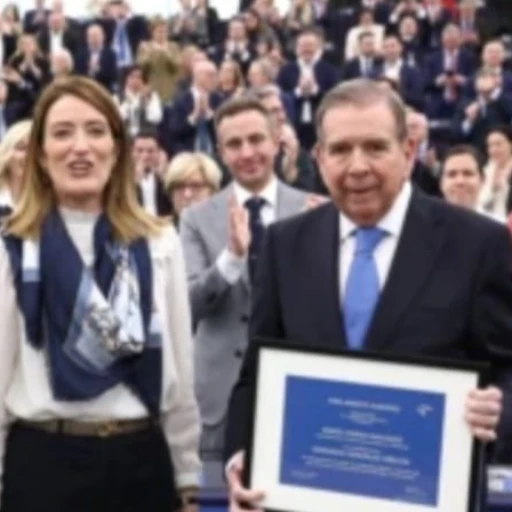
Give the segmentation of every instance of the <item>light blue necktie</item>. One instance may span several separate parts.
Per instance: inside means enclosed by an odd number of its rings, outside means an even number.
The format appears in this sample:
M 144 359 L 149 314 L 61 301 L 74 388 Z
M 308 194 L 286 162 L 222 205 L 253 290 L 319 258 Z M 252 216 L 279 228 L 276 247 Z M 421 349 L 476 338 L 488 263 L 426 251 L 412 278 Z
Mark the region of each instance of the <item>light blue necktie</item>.
M 362 348 L 379 296 L 380 289 L 376 265 L 373 254 L 375 249 L 386 234 L 382 229 L 374 227 L 368 228 L 358 228 L 356 232 L 356 246 L 354 256 L 347 279 L 343 304 L 343 311 L 347 342 L 350 349 L 358 350 Z

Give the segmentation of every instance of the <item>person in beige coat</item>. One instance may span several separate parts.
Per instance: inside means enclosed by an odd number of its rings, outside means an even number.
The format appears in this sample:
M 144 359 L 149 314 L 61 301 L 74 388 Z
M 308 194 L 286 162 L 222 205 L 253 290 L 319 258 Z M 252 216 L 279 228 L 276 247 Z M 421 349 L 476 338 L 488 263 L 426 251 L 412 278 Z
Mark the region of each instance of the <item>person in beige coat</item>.
M 158 94 L 164 104 L 173 98 L 178 80 L 181 75 L 181 56 L 179 47 L 175 43 L 168 41 L 168 28 L 167 21 L 161 17 L 156 17 L 152 19 L 150 27 L 151 35 L 151 40 L 140 44 L 137 56 L 137 62 L 145 71 L 148 77 L 151 86 Z

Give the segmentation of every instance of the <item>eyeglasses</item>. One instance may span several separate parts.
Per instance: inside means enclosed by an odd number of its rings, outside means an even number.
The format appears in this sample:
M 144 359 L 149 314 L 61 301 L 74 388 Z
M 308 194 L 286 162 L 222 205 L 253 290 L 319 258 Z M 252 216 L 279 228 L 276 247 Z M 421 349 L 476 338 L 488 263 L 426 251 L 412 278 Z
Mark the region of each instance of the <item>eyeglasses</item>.
M 179 182 L 171 186 L 171 191 L 176 191 L 183 192 L 186 190 L 196 193 L 201 191 L 206 188 L 210 188 L 209 184 L 205 182 Z

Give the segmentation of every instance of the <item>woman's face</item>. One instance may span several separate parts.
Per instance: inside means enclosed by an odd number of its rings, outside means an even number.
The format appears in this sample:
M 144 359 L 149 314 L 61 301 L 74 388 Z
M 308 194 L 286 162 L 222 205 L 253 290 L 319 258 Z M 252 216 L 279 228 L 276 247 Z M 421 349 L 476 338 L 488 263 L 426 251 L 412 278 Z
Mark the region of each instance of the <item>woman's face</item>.
M 88 103 L 72 95 L 66 95 L 55 102 L 48 111 L 44 127 L 41 163 L 51 182 L 59 203 L 64 206 L 92 211 L 101 211 L 103 193 L 109 181 L 117 156 L 117 148 L 108 121 L 104 114 Z
M 28 145 L 28 136 L 24 137 L 16 143 L 13 149 L 13 152 L 9 161 L 9 175 L 11 179 L 17 180 L 21 180 L 22 178 L 25 164 Z
M 512 146 L 504 134 L 498 132 L 490 133 L 487 139 L 487 148 L 488 156 L 491 161 L 500 162 L 505 162 L 512 157 Z
M 187 176 L 187 178 L 176 183 L 171 190 L 171 200 L 174 208 L 178 216 L 179 216 L 186 207 L 206 199 L 212 195 L 213 189 L 199 170 L 197 170 Z

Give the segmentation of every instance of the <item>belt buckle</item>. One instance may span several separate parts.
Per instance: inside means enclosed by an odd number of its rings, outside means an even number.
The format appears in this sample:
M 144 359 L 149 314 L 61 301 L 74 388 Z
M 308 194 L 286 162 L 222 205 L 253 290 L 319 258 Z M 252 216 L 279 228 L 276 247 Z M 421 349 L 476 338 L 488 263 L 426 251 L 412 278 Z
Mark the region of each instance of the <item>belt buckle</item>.
M 103 438 L 112 436 L 113 435 L 118 434 L 121 430 L 120 426 L 118 421 L 108 421 L 101 424 L 98 429 L 98 433 L 99 437 L 103 437 Z

